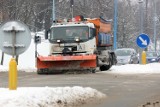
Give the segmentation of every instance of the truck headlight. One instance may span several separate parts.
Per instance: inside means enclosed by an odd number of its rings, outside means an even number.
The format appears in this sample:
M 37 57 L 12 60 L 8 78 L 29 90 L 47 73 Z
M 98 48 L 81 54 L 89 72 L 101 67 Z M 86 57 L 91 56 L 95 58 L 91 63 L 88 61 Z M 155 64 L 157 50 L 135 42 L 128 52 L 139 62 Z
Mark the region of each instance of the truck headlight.
M 60 43 L 62 41 L 58 39 L 57 42 L 58 43 Z
M 76 38 L 75 41 L 78 42 L 81 40 L 78 38 Z

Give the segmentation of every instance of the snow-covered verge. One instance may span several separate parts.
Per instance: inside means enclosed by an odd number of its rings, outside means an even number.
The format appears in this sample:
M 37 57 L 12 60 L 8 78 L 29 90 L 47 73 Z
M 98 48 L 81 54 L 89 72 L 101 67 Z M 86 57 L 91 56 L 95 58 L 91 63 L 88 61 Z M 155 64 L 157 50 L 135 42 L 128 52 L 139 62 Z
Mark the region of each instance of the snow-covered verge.
M 36 72 L 38 70 L 34 67 L 27 67 L 19 66 L 18 64 L 17 69 L 17 70 L 21 72 L 21 71 L 24 72 Z M 8 72 L 9 68 L 9 66 L 6 66 L 0 65 L 0 72 Z
M 80 106 L 84 104 L 95 104 L 95 102 L 97 102 L 101 101 L 106 98 L 106 95 L 94 89 L 87 87 L 83 88 L 83 87 L 74 86 L 76 87 L 59 87 L 55 88 L 47 87 L 26 87 L 19 88 L 16 90 L 9 90 L 5 88 L 0 88 L 0 107 L 76 107 Z
M 144 73 L 142 74 L 146 73 L 146 74 L 150 73 L 154 74 L 155 73 L 160 73 L 160 63 L 151 63 L 149 64 L 144 64 L 146 65 L 138 64 L 132 64 L 120 65 L 116 65 L 111 67 L 110 70 L 104 71 L 101 73 L 110 73 L 125 74 L 139 74 Z M 18 71 L 31 72 L 36 72 L 36 68 L 32 66 L 31 67 L 19 66 L 18 64 Z M 8 66 L 4 66 L 0 65 L 0 72 L 8 72 Z
M 126 74 L 139 74 L 143 73 L 144 75 L 144 73 L 148 74 L 148 73 L 152 74 L 156 73 L 160 73 L 160 63 L 151 63 L 143 65 L 141 64 L 130 64 L 115 66 L 111 67 L 111 69 L 107 71 L 103 71 L 106 73 L 111 73 Z

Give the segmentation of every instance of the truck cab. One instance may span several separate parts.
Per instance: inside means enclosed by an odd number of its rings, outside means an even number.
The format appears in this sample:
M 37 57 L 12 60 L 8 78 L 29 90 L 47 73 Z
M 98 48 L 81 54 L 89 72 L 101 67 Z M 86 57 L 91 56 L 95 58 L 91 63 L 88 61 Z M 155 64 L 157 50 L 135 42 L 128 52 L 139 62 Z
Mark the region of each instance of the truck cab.
M 91 23 L 86 24 L 82 23 L 75 23 L 69 22 L 71 23 L 58 24 L 54 24 L 50 29 L 50 36 L 48 36 L 48 40 L 50 41 L 51 45 L 50 54 L 53 55 L 58 54 L 71 55 L 75 55 L 94 54 L 94 53 L 96 49 L 96 32 L 93 24 Z

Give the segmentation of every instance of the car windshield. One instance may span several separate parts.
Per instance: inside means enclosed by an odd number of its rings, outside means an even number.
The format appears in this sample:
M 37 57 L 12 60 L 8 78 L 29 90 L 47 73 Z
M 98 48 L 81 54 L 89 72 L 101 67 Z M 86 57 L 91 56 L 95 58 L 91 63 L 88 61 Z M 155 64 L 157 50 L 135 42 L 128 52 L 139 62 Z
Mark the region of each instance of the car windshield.
M 115 53 L 117 56 L 130 56 L 132 51 L 130 50 L 125 50 L 119 49 L 121 50 L 116 50 Z
M 89 32 L 88 34 L 89 28 L 86 26 L 76 26 L 70 27 L 72 26 L 68 27 L 67 26 L 63 27 L 53 27 L 51 30 L 50 40 L 53 41 L 59 39 L 66 41 L 70 40 L 74 40 L 75 38 L 79 38 L 81 40 L 87 40 L 89 37 Z
M 157 57 L 157 53 L 155 52 L 147 52 L 146 55 L 148 57 Z

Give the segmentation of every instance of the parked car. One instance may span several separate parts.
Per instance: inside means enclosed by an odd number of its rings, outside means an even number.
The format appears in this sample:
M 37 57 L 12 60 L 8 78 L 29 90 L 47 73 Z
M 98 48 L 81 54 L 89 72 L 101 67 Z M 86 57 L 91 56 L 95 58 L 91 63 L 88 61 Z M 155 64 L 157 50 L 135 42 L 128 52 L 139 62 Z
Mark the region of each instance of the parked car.
M 160 50 L 157 51 L 157 52 L 160 57 Z
M 131 48 L 120 48 L 122 49 L 117 49 L 116 48 L 115 53 L 117 57 L 117 64 L 138 64 L 139 62 L 139 58 L 137 53 L 135 49 Z
M 160 62 L 160 54 L 159 56 L 158 52 L 154 51 L 147 51 L 146 54 L 147 63 Z

